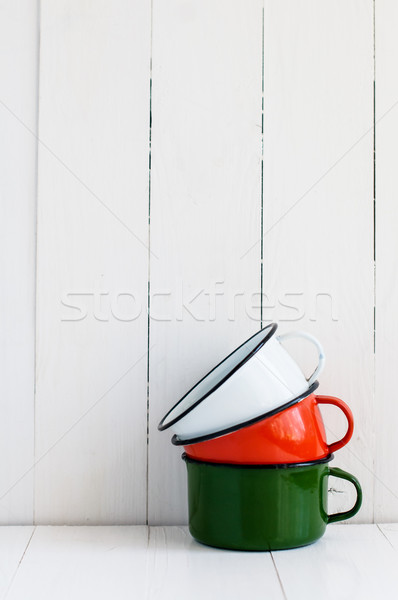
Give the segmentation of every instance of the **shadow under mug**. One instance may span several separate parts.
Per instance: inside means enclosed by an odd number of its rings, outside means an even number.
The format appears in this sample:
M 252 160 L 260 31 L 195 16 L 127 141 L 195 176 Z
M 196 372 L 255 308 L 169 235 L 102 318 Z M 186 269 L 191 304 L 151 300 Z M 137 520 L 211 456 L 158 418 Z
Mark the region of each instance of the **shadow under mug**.
M 263 419 L 251 425 L 242 427 L 237 426 L 234 431 L 220 437 L 210 435 L 186 441 L 173 436 L 172 441 L 173 445 L 183 445 L 188 457 L 203 461 L 223 463 L 246 464 L 260 464 L 297 463 L 316 460 L 325 457 L 346 445 L 352 437 L 354 424 L 352 412 L 346 403 L 336 397 L 311 394 L 299 402 L 274 415 Z M 327 404 L 336 406 L 343 412 L 347 420 L 347 430 L 344 436 L 338 441 L 328 444 L 323 420 L 318 405 Z
M 362 501 L 361 485 L 354 476 L 338 468 L 327 466 L 333 455 L 318 461 L 293 465 L 228 465 L 195 461 L 183 454 L 188 474 L 189 527 L 191 535 L 199 542 L 219 548 L 256 551 L 263 551 L 293 548 L 309 544 L 317 540 L 325 533 L 326 524 L 351 518 L 359 511 Z M 357 496 L 354 506 L 347 511 L 329 515 L 327 511 L 328 476 L 346 479 L 354 485 Z

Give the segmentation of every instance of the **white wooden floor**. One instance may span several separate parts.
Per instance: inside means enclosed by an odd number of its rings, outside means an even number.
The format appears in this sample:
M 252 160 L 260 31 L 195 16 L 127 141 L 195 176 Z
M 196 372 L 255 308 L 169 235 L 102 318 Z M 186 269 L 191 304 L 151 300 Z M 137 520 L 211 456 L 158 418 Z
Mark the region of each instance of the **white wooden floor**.
M 175 599 L 180 596 L 192 600 L 225 599 L 300 599 L 317 598 L 338 600 L 358 598 L 367 599 L 396 597 L 398 586 L 398 524 L 385 525 L 331 525 L 320 542 L 306 548 L 270 553 L 251 553 L 216 550 L 196 543 L 190 536 L 186 527 L 82 526 L 55 526 L 21 527 L 5 526 L 0 529 L 0 598 L 10 600 L 85 599 Z

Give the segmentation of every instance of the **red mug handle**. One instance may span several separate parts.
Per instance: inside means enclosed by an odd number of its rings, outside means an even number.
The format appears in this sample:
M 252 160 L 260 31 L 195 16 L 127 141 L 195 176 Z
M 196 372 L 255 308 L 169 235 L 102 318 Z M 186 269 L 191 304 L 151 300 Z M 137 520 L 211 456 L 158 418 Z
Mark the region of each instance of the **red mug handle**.
M 329 404 L 337 406 L 344 414 L 347 420 L 348 427 L 346 433 L 342 439 L 333 443 L 329 445 L 329 452 L 332 453 L 336 451 L 346 445 L 350 440 L 353 434 L 354 427 L 354 423 L 352 411 L 346 403 L 340 399 L 336 397 L 326 396 L 319 396 L 317 395 L 315 396 L 317 404 Z

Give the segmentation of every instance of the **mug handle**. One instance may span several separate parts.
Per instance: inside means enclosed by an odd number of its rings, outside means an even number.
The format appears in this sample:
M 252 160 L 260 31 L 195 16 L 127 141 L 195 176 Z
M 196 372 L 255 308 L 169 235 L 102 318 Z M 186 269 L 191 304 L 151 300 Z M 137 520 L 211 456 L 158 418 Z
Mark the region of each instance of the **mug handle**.
M 353 416 L 352 412 L 348 405 L 340 399 L 336 397 L 316 395 L 315 397 L 317 404 L 328 404 L 337 406 L 344 414 L 347 420 L 347 431 L 342 439 L 332 443 L 333 444 L 328 445 L 329 453 L 333 453 L 347 444 L 350 440 L 353 434 L 354 427 L 354 423 Z
M 320 374 L 324 367 L 325 361 L 325 357 L 324 353 L 323 348 L 317 339 L 309 333 L 301 331 L 291 332 L 277 336 L 278 341 L 282 341 L 289 338 L 300 337 L 306 339 L 311 342 L 315 345 L 318 351 L 319 358 L 318 359 L 318 364 L 316 368 L 312 374 L 307 380 L 309 386 L 311 386 Z
M 341 521 L 352 517 L 357 514 L 361 506 L 362 502 L 362 489 L 360 484 L 356 477 L 349 473 L 339 468 L 335 467 L 329 468 L 328 476 L 332 476 L 346 480 L 353 484 L 356 490 L 357 494 L 356 502 L 353 507 L 349 510 L 344 512 L 336 513 L 331 515 L 327 515 L 327 523 L 331 523 Z

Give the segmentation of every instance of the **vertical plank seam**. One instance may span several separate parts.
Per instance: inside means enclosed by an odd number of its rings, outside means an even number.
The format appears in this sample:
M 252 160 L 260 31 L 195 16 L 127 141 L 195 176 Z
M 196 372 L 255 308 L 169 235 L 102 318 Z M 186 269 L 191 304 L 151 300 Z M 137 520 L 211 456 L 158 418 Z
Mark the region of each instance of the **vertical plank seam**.
M 375 407 L 376 395 L 376 343 L 376 1 L 373 0 L 373 12 L 372 16 L 373 20 L 373 391 L 372 397 L 373 405 Z M 373 512 L 372 521 L 375 522 L 375 515 L 376 485 L 377 479 L 373 476 Z M 376 473 L 377 459 L 376 452 L 374 452 L 373 467 L 373 472 Z
M 261 79 L 262 81 L 262 91 L 261 114 L 261 179 L 260 202 L 260 235 L 261 239 L 260 258 L 260 327 L 262 330 L 263 324 L 263 293 L 264 289 L 263 280 L 264 273 L 263 272 L 263 256 L 264 218 L 263 214 L 264 212 L 264 198 L 263 194 L 264 184 L 263 182 L 264 178 L 264 42 L 264 2 L 262 8 L 262 75 Z
M 36 76 L 36 114 L 35 125 L 36 129 L 35 144 L 35 184 L 34 197 L 35 207 L 34 242 L 35 246 L 34 269 L 34 306 L 33 310 L 34 314 L 34 373 L 33 396 L 33 464 L 36 464 L 36 403 L 37 381 L 37 342 L 38 338 L 37 325 L 37 319 L 38 301 L 37 299 L 38 285 L 37 279 L 38 275 L 38 196 L 39 184 L 38 180 L 39 176 L 39 124 L 40 102 L 40 62 L 41 40 L 41 0 L 37 0 L 36 28 L 37 36 Z M 32 524 L 36 525 L 36 470 L 34 467 L 32 481 Z
M 148 268 L 147 277 L 148 277 L 147 286 L 147 356 L 146 407 L 147 412 L 146 433 L 146 527 L 149 523 L 149 438 L 150 416 L 149 378 L 150 374 L 150 358 L 149 354 L 150 350 L 150 294 L 151 280 L 150 276 L 151 258 L 151 243 L 150 228 L 151 206 L 151 164 L 152 158 L 151 154 L 152 140 L 152 57 L 153 13 L 153 0 L 150 0 L 150 57 L 149 80 L 149 136 L 148 159 Z

